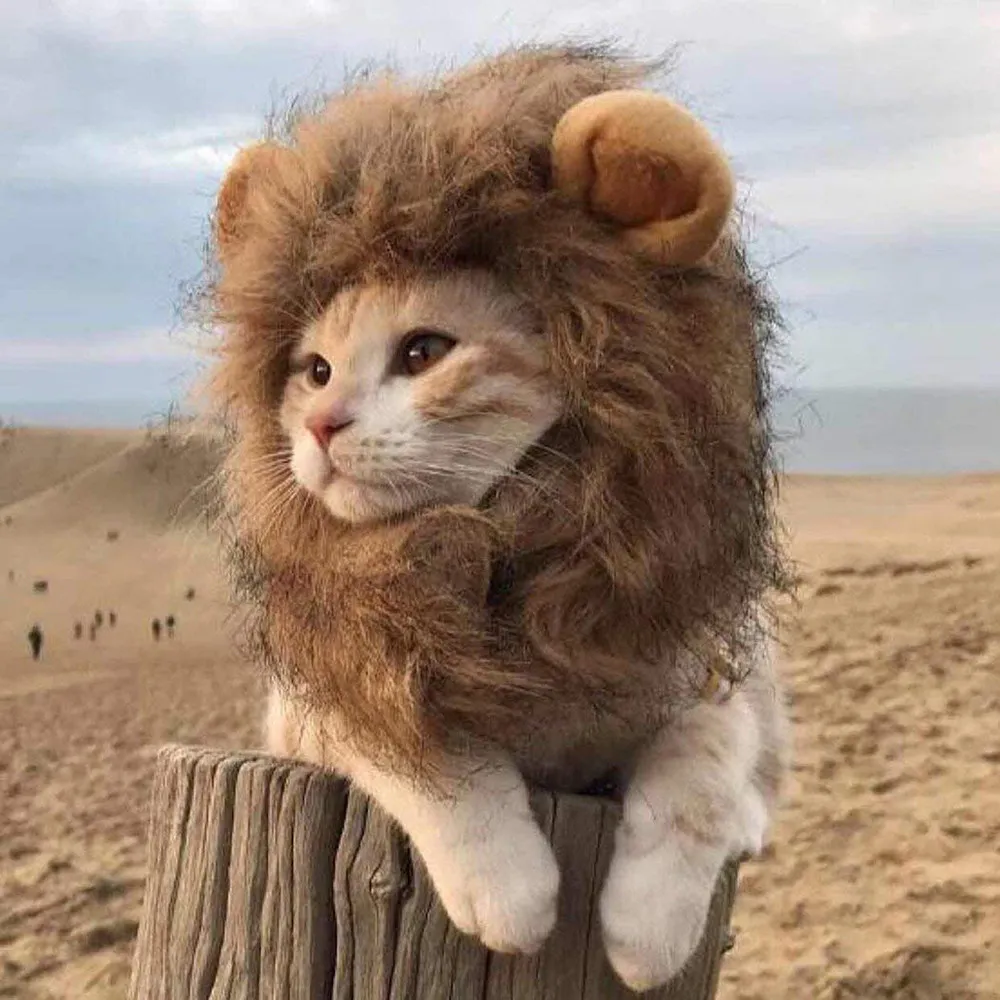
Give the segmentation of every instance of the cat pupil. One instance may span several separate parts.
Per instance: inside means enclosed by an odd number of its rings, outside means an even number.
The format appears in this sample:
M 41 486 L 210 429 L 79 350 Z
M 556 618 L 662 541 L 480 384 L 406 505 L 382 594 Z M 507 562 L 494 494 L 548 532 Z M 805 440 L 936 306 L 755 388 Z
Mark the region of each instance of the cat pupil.
M 421 331 L 410 336 L 404 344 L 403 359 L 404 370 L 409 374 L 418 374 L 437 362 L 449 352 L 455 343 L 449 336 L 433 331 Z
M 331 368 L 328 362 L 317 354 L 313 356 L 310 367 L 310 376 L 313 382 L 319 386 L 325 386 L 329 381 L 331 374 Z

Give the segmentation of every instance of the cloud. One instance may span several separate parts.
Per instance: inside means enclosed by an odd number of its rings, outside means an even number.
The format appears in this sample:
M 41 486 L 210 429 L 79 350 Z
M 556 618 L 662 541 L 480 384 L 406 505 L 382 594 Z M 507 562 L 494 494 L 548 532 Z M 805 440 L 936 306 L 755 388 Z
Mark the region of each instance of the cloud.
M 24 144 L 5 162 L 0 162 L 0 178 L 12 181 L 62 180 L 78 183 L 89 175 L 105 183 L 118 179 L 158 183 L 173 182 L 190 178 L 220 176 L 238 148 L 260 133 L 259 122 L 247 116 L 230 116 L 216 121 L 203 121 L 187 126 L 154 133 L 127 135 L 101 134 L 93 131 L 77 132 L 47 144 Z
M 160 44 L 167 40 L 190 39 L 204 43 L 207 36 L 224 37 L 230 45 L 257 40 L 278 40 L 284 37 L 297 37 L 327 27 L 344 18 L 348 11 L 348 4 L 330 0 L 164 0 L 51 0 L 44 4 L 25 4 L 8 16 L 23 33 L 55 23 L 64 31 L 96 40 L 105 45 Z
M 176 361 L 187 358 L 196 361 L 195 337 L 185 332 L 172 332 L 162 329 L 150 329 L 128 332 L 74 337 L 70 340 L 32 337 L 0 337 L 0 364 L 11 366 L 30 366 L 42 364 L 70 365 L 85 364 L 123 365 L 137 362 Z
M 958 229 L 975 231 L 1000 227 L 1000 132 L 938 141 L 904 152 L 890 150 L 874 156 L 866 165 L 836 165 L 769 175 L 754 185 L 755 201 L 786 226 L 808 229 L 813 235 L 823 237 L 879 237 L 923 234 L 936 237 Z
M 1000 6 L 975 0 L 860 0 L 790 5 L 784 0 L 676 0 L 658 7 L 643 0 L 556 0 L 542 8 L 528 0 L 420 3 L 398 0 L 48 0 L 0 6 L 0 86 L 6 98 L 0 109 L 0 361 L 38 357 L 39 371 L 79 349 L 125 372 L 126 357 L 160 357 L 179 281 L 198 271 L 202 231 L 218 178 L 236 147 L 256 135 L 277 93 L 341 81 L 344 67 L 392 55 L 403 70 L 431 69 L 520 41 L 612 34 L 651 56 L 678 42 L 684 46 L 670 86 L 702 116 L 730 152 L 759 221 L 758 251 L 768 260 L 803 251 L 771 274 L 778 291 L 791 304 L 792 354 L 806 365 L 812 382 L 957 379 L 1000 379 L 990 332 L 1000 311 L 1000 293 L 993 274 L 1000 243 Z M 32 362 L 10 360 L 25 381 Z M 115 337 L 93 337 L 89 330 L 127 331 Z

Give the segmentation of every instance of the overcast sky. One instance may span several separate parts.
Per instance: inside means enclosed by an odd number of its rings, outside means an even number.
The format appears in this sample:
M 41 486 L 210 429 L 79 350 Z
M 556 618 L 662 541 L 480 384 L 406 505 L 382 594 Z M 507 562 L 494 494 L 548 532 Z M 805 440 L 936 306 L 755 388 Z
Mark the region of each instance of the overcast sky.
M 172 333 L 179 282 L 197 273 L 203 228 L 218 181 L 235 148 L 258 132 L 264 114 L 279 93 L 340 79 L 345 67 L 373 57 L 418 70 L 525 40 L 614 36 L 647 55 L 684 43 L 675 87 L 726 145 L 757 217 L 756 257 L 776 263 L 771 274 L 791 322 L 795 383 L 812 387 L 856 385 L 1000 385 L 1000 57 L 1000 4 L 986 0 L 676 0 L 484 0 L 36 0 L 0 5 L 0 403 L 18 400 L 143 398 L 160 401 L 182 392 L 195 362 L 182 334 Z

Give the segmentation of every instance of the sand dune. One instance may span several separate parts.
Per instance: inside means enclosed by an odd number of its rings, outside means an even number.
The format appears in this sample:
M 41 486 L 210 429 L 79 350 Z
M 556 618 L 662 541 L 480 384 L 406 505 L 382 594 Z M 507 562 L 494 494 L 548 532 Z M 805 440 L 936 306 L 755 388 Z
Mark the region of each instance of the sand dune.
M 784 502 L 801 583 L 798 603 L 784 608 L 785 668 L 796 726 L 796 764 L 789 795 L 766 857 L 745 866 L 735 922 L 737 946 L 727 959 L 719 995 L 726 1000 L 802 1000 L 982 1000 L 1000 998 L 1000 743 L 996 724 L 1000 695 L 1000 475 L 937 480 L 796 478 L 785 483 Z M 214 539 L 197 514 L 218 453 L 202 439 L 158 441 L 138 434 L 20 430 L 0 448 L 0 745 L 0 997 L 123 999 L 144 878 L 145 809 L 155 747 L 169 739 L 245 748 L 256 744 L 260 690 L 254 673 L 232 650 L 233 628 Z M 118 611 L 118 625 L 76 641 L 72 623 L 89 621 L 97 609 Z M 35 620 L 47 633 L 42 660 L 32 663 L 24 634 Z M 178 617 L 175 637 L 153 642 L 149 622 L 170 613 Z M 41 577 L 50 585 L 44 595 L 31 587 Z
M 141 432 L 128 430 L 120 431 L 2 427 L 0 433 L 0 506 L 16 503 L 69 479 L 141 439 Z
M 192 433 L 183 435 L 153 434 L 116 437 L 108 441 L 119 446 L 102 454 L 96 445 L 100 439 L 86 436 L 80 438 L 98 458 L 80 469 L 76 465 L 82 460 L 75 448 L 60 452 L 50 435 L 40 442 L 46 447 L 49 464 L 44 470 L 38 463 L 33 469 L 35 482 L 48 484 L 9 506 L 5 513 L 24 526 L 78 530 L 82 527 L 107 525 L 109 530 L 125 524 L 137 528 L 155 530 L 187 525 L 202 515 L 213 486 L 212 478 L 221 461 L 218 446 L 206 436 Z M 17 481 L 35 442 L 30 438 L 22 443 L 15 437 L 10 457 L 15 468 L 3 474 Z

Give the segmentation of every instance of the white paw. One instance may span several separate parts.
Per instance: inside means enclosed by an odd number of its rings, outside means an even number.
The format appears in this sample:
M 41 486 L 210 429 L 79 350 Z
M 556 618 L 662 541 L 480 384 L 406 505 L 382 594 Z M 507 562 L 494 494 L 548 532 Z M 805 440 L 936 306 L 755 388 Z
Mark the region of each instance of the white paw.
M 704 848 L 666 832 L 658 842 L 642 851 L 631 849 L 627 837 L 620 838 L 601 897 L 600 911 L 605 948 L 610 963 L 625 985 L 638 992 L 665 984 L 680 971 L 700 941 L 714 888 L 715 872 L 711 864 L 693 865 L 687 851 L 702 852 Z
M 556 924 L 559 872 L 553 852 L 541 831 L 530 816 L 513 819 L 491 831 L 487 839 L 452 847 L 434 863 L 428 858 L 428 867 L 441 901 L 453 922 L 461 931 L 474 936 L 493 951 L 515 953 L 533 953 L 539 949 Z
M 770 818 L 767 806 L 763 798 L 755 788 L 749 786 L 739 804 L 737 817 L 738 829 L 736 836 L 736 854 L 741 850 L 755 856 L 762 852 L 764 845 Z

